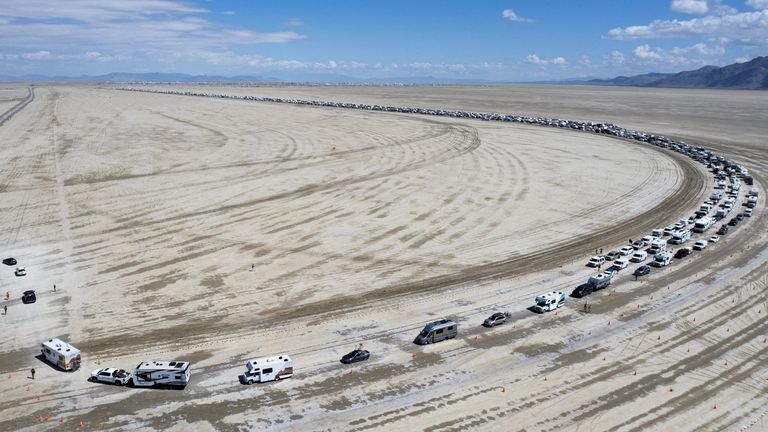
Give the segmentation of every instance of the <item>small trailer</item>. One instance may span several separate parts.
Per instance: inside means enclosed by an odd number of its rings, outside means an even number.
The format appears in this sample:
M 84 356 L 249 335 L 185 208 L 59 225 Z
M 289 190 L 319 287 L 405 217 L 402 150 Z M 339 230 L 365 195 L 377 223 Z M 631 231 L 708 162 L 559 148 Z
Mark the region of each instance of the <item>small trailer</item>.
M 71 345 L 59 339 L 55 338 L 43 342 L 41 345 L 41 355 L 49 362 L 63 370 L 68 371 L 72 371 L 78 369 L 81 363 L 81 352 Z
M 289 356 L 284 354 L 276 357 L 269 357 L 250 360 L 246 363 L 246 370 L 239 378 L 240 382 L 244 384 L 260 383 L 270 381 L 277 381 L 283 379 L 292 377 L 293 373 L 293 359 Z
M 533 309 L 537 312 L 541 313 L 554 310 L 563 306 L 566 298 L 565 293 L 556 291 L 551 292 L 540 295 L 535 298 L 535 303 Z
M 191 376 L 191 363 L 182 361 L 147 361 L 139 364 L 135 369 L 132 376 L 132 384 L 137 387 L 159 387 L 184 388 L 189 383 Z

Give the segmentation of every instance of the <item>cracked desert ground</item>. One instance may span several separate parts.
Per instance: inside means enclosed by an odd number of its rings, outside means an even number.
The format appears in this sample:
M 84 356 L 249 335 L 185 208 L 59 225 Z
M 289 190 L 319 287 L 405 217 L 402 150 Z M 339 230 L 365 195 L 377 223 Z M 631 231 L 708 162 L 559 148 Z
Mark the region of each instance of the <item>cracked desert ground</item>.
M 3 257 L 14 256 L 29 274 L 15 278 L 12 267 L 1 266 L 0 291 L 9 293 L 0 349 L 0 430 L 101 430 L 362 430 L 659 431 L 763 429 L 763 414 L 768 408 L 768 239 L 765 199 L 768 162 L 768 99 L 763 92 L 659 90 L 566 86 L 412 86 L 408 87 L 318 86 L 158 86 L 153 88 L 482 111 L 608 122 L 705 146 L 750 168 L 761 196 L 754 213 L 719 242 L 637 282 L 624 270 L 610 288 L 591 295 L 592 313 L 583 313 L 582 301 L 570 298 L 559 312 L 537 315 L 527 310 L 537 294 L 554 290 L 569 292 L 595 271 L 584 266 L 597 247 L 608 251 L 690 215 L 713 189 L 712 174 L 692 159 L 648 145 L 568 130 L 474 120 L 120 91 L 107 85 L 37 85 L 31 102 L 0 127 L 0 242 Z M 143 360 L 191 360 L 192 381 L 184 390 L 137 389 L 89 383 L 90 370 L 110 366 L 131 370 Z M 284 381 L 246 386 L 236 381 L 248 359 L 285 353 L 294 357 L 296 375 Z M 41 341 L 60 336 L 83 351 L 83 366 L 75 372 L 61 372 L 36 359 Z M 411 342 L 426 322 L 444 317 L 459 321 L 458 338 L 421 348 Z M 26 85 L 0 84 L 0 112 L 27 97 Z M 345 367 L 338 359 L 361 342 L 371 353 L 371 360 Z M 479 324 L 498 309 L 512 312 L 512 323 L 488 330 Z M 36 289 L 38 302 L 25 306 L 19 299 L 23 290 Z

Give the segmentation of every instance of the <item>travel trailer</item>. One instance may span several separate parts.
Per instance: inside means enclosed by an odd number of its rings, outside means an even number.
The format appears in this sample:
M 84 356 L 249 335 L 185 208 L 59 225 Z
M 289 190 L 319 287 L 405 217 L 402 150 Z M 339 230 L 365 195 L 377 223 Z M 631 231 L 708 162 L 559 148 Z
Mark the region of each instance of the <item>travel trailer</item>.
M 442 319 L 428 323 L 414 340 L 414 344 L 424 345 L 434 343 L 453 338 L 457 336 L 457 324 L 455 321 L 447 319 Z
M 246 364 L 246 372 L 238 377 L 240 382 L 244 384 L 260 383 L 270 381 L 276 381 L 286 378 L 290 378 L 293 374 L 293 359 L 287 355 L 278 355 L 280 356 L 249 360 Z
M 81 352 L 77 349 L 69 344 L 59 339 L 55 338 L 43 342 L 41 345 L 41 353 L 45 360 L 55 365 L 61 369 L 67 371 L 77 370 L 80 366 L 81 360 Z
M 565 302 L 565 294 L 562 292 L 558 292 L 555 291 L 535 297 L 535 303 L 533 307 L 534 310 L 541 313 L 554 310 L 562 306 Z
M 164 387 L 183 388 L 188 384 L 191 377 L 191 365 L 189 362 L 177 361 L 147 361 L 139 364 L 133 372 L 132 382 L 134 386 L 141 387 Z
M 593 290 L 596 291 L 605 288 L 611 284 L 612 279 L 611 275 L 604 273 L 600 273 L 591 277 L 586 281 L 594 286 Z

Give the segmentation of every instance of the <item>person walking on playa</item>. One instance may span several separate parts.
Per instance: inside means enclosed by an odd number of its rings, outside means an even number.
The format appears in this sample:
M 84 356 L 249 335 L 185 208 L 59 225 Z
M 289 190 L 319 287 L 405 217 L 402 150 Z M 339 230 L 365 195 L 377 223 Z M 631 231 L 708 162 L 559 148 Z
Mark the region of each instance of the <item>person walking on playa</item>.
M 7 305 L 4 305 L 3 307 L 4 309 L 4 313 L 2 314 L 7 315 Z
M 31 370 L 31 377 L 34 381 L 35 377 L 35 370 L 33 367 Z

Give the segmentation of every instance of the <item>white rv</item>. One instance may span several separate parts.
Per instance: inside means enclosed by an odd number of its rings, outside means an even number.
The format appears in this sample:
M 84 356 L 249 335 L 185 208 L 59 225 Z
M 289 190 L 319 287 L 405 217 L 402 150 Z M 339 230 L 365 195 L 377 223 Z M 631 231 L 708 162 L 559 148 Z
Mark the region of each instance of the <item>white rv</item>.
M 191 377 L 191 365 L 189 362 L 177 361 L 147 361 L 139 364 L 133 372 L 132 381 L 133 385 L 139 387 L 168 387 L 183 388 L 188 384 Z
M 672 234 L 672 238 L 669 241 L 670 244 L 682 244 L 689 240 L 691 236 L 691 234 L 689 230 L 681 230 Z
M 558 292 L 555 291 L 535 297 L 535 303 L 533 307 L 534 310 L 541 313 L 554 310 L 562 306 L 565 302 L 565 294 L 562 292 Z
M 41 353 L 45 360 L 55 365 L 61 369 L 67 371 L 78 369 L 80 367 L 81 359 L 81 352 L 77 349 L 69 344 L 59 339 L 55 338 L 43 342 L 41 345 Z
M 662 267 L 667 266 L 671 263 L 672 255 L 672 254 L 665 252 L 664 253 L 660 253 L 655 255 L 653 260 L 650 264 L 657 267 Z
M 715 222 L 714 218 L 709 217 L 705 217 L 695 221 L 692 231 L 699 233 L 703 233 L 709 229 Z
M 281 355 L 277 357 L 263 358 L 248 361 L 246 364 L 246 372 L 238 377 L 242 384 L 250 384 L 255 382 L 259 383 L 269 381 L 275 381 L 293 376 L 293 360 L 287 355 Z

